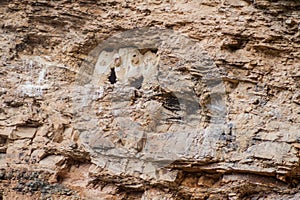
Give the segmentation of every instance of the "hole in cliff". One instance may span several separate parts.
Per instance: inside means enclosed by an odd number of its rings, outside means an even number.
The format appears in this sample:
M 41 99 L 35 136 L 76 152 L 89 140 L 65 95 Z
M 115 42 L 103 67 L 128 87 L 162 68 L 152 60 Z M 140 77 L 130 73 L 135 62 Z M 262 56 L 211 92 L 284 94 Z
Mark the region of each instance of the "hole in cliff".
M 56 178 L 58 183 L 62 183 L 62 182 L 64 179 L 62 175 L 57 175 L 57 177 Z
M 238 38 L 233 38 L 229 41 L 223 44 L 221 47 L 223 49 L 229 50 L 230 52 L 234 52 L 240 49 L 242 49 L 247 45 L 248 41 L 248 39 L 244 38 L 236 37 Z
M 6 153 L 6 148 L 3 148 L 7 145 L 8 141 L 8 137 L 4 136 L 1 136 L 0 139 L 0 153 Z
M 115 68 L 111 68 L 111 72 L 109 77 L 108 78 L 111 84 L 115 84 L 117 81 L 116 82 L 117 76 L 116 78 Z
M 170 93 L 166 93 L 165 96 L 165 103 L 164 101 L 163 106 L 167 109 L 171 110 L 172 111 L 178 111 L 182 110 L 180 108 L 180 104 L 178 99 L 171 91 Z
M 151 52 L 156 54 L 158 51 L 158 49 L 150 49 Z
M 155 95 L 154 98 L 155 99 L 161 102 L 162 102 L 163 107 L 173 112 L 176 111 L 180 111 L 181 109 L 180 104 L 178 99 L 173 92 L 168 92 L 162 89 L 161 90 L 161 94 Z
M 139 49 L 139 52 L 143 55 L 148 52 L 150 51 L 155 54 L 159 51 L 158 50 L 157 48 L 147 48 L 143 49 Z

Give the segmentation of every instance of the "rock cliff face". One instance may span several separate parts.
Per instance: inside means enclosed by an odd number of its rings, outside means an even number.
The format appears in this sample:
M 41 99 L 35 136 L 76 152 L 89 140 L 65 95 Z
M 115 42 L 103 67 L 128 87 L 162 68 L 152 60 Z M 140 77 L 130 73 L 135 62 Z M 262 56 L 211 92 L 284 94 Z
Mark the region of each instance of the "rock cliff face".
M 0 5 L 0 49 L 1 53 L 0 68 L 0 185 L 1 199 L 193 199 L 299 199 L 300 170 L 299 165 L 300 133 L 300 2 L 289 0 L 243 0 L 171 0 L 123 1 L 119 0 L 83 1 L 57 0 L 53 1 L 35 0 L 13 1 L 1 0 Z

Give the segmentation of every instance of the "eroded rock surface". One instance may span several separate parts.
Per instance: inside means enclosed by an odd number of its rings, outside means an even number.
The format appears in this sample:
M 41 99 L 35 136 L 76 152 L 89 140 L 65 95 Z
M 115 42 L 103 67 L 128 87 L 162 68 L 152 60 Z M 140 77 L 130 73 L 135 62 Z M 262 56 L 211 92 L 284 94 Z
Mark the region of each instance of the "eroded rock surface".
M 299 77 L 300 21 L 299 2 L 290 0 L 274 1 L 261 0 L 251 1 L 218 0 L 126 1 L 113 0 L 99 1 L 29 1 L 1 1 L 0 39 L 1 43 L 0 88 L 0 191 L 4 199 L 198 199 L 298 199 L 299 195 L 300 104 Z

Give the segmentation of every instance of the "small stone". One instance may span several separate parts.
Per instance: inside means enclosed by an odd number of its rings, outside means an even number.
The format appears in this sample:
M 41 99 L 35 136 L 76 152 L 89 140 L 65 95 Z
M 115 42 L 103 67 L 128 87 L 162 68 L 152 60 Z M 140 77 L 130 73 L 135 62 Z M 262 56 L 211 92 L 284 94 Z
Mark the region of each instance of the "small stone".
M 26 139 L 26 138 L 30 139 L 34 137 L 36 132 L 36 128 L 24 127 L 18 127 L 17 129 L 13 131 L 14 132 L 10 135 L 9 139 Z
M 292 20 L 290 19 L 288 19 L 284 22 L 287 24 L 291 24 L 292 22 Z
M 46 168 L 54 170 L 59 166 L 62 165 L 65 160 L 65 157 L 64 156 L 56 155 L 50 155 L 43 159 L 39 162 L 40 166 Z

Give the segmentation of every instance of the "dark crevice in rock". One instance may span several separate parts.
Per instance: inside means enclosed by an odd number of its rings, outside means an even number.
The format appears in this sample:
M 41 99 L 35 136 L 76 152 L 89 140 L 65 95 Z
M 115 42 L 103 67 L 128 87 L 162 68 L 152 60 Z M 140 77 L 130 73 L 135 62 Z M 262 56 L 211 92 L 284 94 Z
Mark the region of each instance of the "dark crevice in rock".
M 158 50 L 157 48 L 147 48 L 143 49 L 139 49 L 139 52 L 143 55 L 149 51 L 150 51 L 155 54 L 159 51 Z
M 232 40 L 228 42 L 223 44 L 221 47 L 223 49 L 229 50 L 230 52 L 234 52 L 240 49 L 243 49 L 247 44 L 249 40 L 247 37 L 236 37 L 232 39 L 230 39 Z
M 158 94 L 154 94 L 156 95 L 152 96 L 152 99 L 156 100 L 162 103 L 163 107 L 173 112 L 180 111 L 181 109 L 179 100 L 173 92 L 168 92 L 166 91 L 162 88 L 158 88 Z
M 115 84 L 117 81 L 116 73 L 115 72 L 115 68 L 111 68 L 111 73 L 109 77 L 108 78 L 111 84 Z
M 179 111 L 181 110 L 180 105 L 178 98 L 174 95 L 175 94 L 171 92 L 169 93 L 164 93 L 162 97 L 163 97 L 163 107 L 169 110 L 174 111 Z

